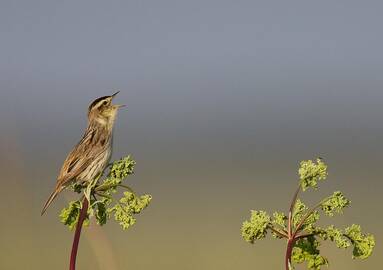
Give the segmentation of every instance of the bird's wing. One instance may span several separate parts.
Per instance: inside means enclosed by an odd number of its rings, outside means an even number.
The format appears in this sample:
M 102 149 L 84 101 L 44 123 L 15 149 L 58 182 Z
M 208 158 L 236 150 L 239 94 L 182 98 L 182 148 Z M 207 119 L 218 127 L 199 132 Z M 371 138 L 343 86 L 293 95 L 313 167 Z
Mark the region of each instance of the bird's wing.
M 67 185 L 78 177 L 91 163 L 94 159 L 94 157 L 98 156 L 103 150 L 103 148 L 97 145 L 92 142 L 97 131 L 88 128 L 85 133 L 81 140 L 69 154 L 65 160 L 60 172 L 56 183 L 56 187 L 46 202 L 41 213 L 43 215 L 46 210 L 52 202 L 57 196 Z
M 69 154 L 64 162 L 59 174 L 57 181 L 56 187 L 64 186 L 68 183 L 75 179 L 84 171 L 87 166 L 89 166 L 96 156 L 103 151 L 103 148 L 98 145 L 92 143 L 92 140 L 95 136 L 96 130 L 87 130 L 81 140 Z

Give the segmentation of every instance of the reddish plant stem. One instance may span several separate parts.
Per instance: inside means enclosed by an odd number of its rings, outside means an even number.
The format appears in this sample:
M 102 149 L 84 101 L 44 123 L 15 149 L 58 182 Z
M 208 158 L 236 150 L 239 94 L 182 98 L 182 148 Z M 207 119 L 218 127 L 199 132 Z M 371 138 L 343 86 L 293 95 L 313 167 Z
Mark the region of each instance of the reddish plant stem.
M 286 270 L 290 270 L 291 261 L 292 251 L 294 246 L 295 240 L 296 239 L 292 238 L 288 240 L 286 252 L 285 261 L 285 268 Z
M 75 270 L 77 253 L 80 238 L 82 226 L 85 219 L 86 219 L 88 207 L 89 203 L 86 197 L 84 197 L 80 214 L 79 219 L 77 223 L 73 242 L 70 260 L 70 265 L 69 269 L 71 270 Z
M 287 233 L 288 239 L 286 251 L 285 260 L 285 268 L 286 270 L 290 270 L 292 252 L 296 240 L 295 235 L 296 237 L 296 232 L 297 231 L 293 232 L 293 212 L 297 199 L 299 193 L 301 188 L 300 184 L 294 194 L 292 201 L 290 205 L 288 220 L 288 228 Z
M 301 185 L 299 185 L 295 193 L 294 194 L 292 201 L 290 205 L 289 213 L 292 213 L 294 209 L 296 201 L 297 201 L 297 197 L 300 191 L 301 187 Z
M 274 233 L 282 238 L 288 238 L 288 235 L 286 231 L 285 230 L 281 231 L 278 231 L 280 230 L 274 228 L 274 227 L 271 226 L 267 228 L 271 229 L 270 230 L 274 232 Z

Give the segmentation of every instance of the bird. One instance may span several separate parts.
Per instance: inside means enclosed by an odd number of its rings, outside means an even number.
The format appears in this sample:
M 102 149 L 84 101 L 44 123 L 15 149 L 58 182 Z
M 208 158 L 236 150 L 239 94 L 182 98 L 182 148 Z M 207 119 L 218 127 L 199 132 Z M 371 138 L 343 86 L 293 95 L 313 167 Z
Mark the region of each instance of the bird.
M 112 101 L 119 91 L 112 95 L 100 97 L 96 99 L 89 105 L 87 114 L 88 118 L 88 122 L 87 127 L 82 138 L 68 155 L 65 160 L 59 173 L 54 190 L 49 197 L 43 207 L 41 214 L 42 216 L 47 209 L 60 192 L 70 185 L 76 182 L 82 184 L 90 182 L 100 175 L 107 166 L 110 160 L 112 152 L 113 128 L 117 114 L 119 108 L 126 106 L 113 104 Z

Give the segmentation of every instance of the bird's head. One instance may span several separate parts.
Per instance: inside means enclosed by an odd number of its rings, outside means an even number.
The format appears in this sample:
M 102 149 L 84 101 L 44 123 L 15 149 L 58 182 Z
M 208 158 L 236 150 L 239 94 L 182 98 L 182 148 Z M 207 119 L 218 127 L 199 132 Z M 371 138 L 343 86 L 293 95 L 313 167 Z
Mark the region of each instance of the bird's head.
M 105 96 L 98 98 L 91 103 L 88 109 L 88 116 L 89 120 L 94 119 L 100 123 L 101 124 L 113 124 L 115 118 L 117 114 L 118 109 L 126 105 L 120 105 L 112 104 L 112 101 L 114 98 L 119 92 L 119 91 L 109 96 Z

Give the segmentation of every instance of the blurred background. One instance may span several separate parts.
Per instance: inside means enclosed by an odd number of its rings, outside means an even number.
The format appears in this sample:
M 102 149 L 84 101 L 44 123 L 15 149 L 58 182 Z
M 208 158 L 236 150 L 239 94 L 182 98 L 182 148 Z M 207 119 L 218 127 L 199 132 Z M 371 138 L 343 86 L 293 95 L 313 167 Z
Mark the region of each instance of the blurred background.
M 343 227 L 353 223 L 361 224 L 364 231 L 375 234 L 377 244 L 372 256 L 366 261 L 351 260 L 351 250 L 337 250 L 332 243 L 322 245 L 323 253 L 330 261 L 330 269 L 377 269 L 381 264 L 378 254 L 382 254 L 382 164 L 383 68 L 382 1 L 228 1 L 220 0 L 168 1 L 20 1 L 2 0 L 0 6 L 1 49 L 0 54 L 0 169 L 2 173 L 0 236 L 2 240 L 0 268 L 5 270 L 22 269 L 67 269 L 73 233 L 58 221 L 58 213 L 72 196 L 69 191 L 61 195 L 44 216 L 39 216 L 42 206 L 54 186 L 58 172 L 67 154 L 80 138 L 86 125 L 86 110 L 92 99 L 121 90 L 115 102 L 128 105 L 119 113 L 115 129 L 114 160 L 131 153 L 137 162 L 136 174 L 127 181 L 139 193 L 153 194 L 152 204 L 138 218 L 136 225 L 124 232 L 112 220 L 104 227 L 91 226 L 85 229 L 80 242 L 78 269 L 183 269 L 187 270 L 228 269 L 283 269 L 285 242 L 268 238 L 251 246 L 240 237 L 241 222 L 249 218 L 251 209 L 286 211 L 296 186 L 299 161 L 322 156 L 329 166 L 329 177 L 316 192 L 306 192 L 302 197 L 310 205 L 335 190 L 342 190 L 353 202 L 343 215 L 321 222 Z

